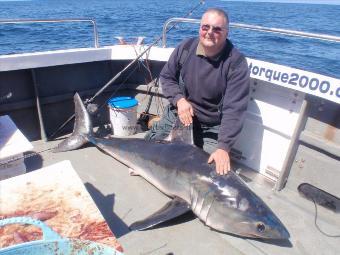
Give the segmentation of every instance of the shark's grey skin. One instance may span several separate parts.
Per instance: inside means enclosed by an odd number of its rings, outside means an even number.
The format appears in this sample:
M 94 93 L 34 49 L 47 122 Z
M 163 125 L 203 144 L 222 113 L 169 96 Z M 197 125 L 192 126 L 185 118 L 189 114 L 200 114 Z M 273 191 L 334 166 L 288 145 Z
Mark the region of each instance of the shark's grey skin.
M 73 134 L 58 146 L 57 151 L 66 151 L 79 148 L 88 141 L 94 144 L 100 149 L 126 165 L 155 186 L 161 191 L 174 199 L 159 211 L 142 221 L 132 224 L 132 229 L 145 229 L 192 210 L 197 217 L 207 225 L 216 230 L 244 237 L 268 239 L 289 239 L 289 233 L 280 221 L 263 201 L 232 171 L 223 176 L 216 175 L 214 165 L 207 163 L 209 155 L 202 150 L 192 145 L 179 141 L 168 142 L 164 141 L 146 141 L 142 139 L 128 138 L 117 138 L 105 139 L 97 138 L 92 135 L 92 126 L 90 118 L 78 94 L 75 94 L 75 100 L 76 120 Z

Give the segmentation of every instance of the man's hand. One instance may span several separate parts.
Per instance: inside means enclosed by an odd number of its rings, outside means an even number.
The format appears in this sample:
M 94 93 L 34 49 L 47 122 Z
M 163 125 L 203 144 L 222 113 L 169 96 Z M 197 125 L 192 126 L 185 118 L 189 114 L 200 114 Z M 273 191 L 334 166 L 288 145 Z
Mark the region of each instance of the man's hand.
M 230 165 L 230 160 L 229 153 L 226 151 L 222 149 L 217 149 L 216 151 L 211 154 L 208 160 L 208 163 L 213 163 L 211 162 L 215 161 L 216 168 L 216 172 L 220 175 L 222 175 L 226 174 L 231 170 Z
M 193 118 L 194 114 L 192 105 L 184 98 L 182 98 L 177 101 L 177 105 L 178 115 L 180 120 L 184 126 L 188 126 L 193 122 Z

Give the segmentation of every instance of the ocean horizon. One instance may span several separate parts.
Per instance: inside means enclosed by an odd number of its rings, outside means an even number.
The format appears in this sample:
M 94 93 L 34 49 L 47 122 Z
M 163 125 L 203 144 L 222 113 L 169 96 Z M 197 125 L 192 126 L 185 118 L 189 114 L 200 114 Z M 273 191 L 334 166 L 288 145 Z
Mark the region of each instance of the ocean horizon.
M 0 20 L 17 19 L 49 19 L 88 18 L 95 19 L 98 27 L 99 39 L 100 46 L 106 46 L 118 43 L 116 37 L 121 36 L 133 44 L 138 36 L 144 36 L 146 45 L 152 43 L 162 34 L 162 27 L 166 20 L 173 17 L 187 17 L 199 19 L 204 11 L 210 7 L 217 7 L 222 8 L 228 12 L 231 22 L 268 27 L 302 31 L 307 32 L 340 36 L 340 1 L 326 1 L 323 5 L 316 2 L 308 3 L 281 3 L 270 1 L 240 1 L 208 0 L 189 16 L 187 15 L 200 1 L 167 0 L 163 1 L 149 0 L 129 0 L 125 1 L 111 0 L 104 0 L 100 1 L 90 0 L 77 1 L 73 0 L 25 0 L 7 1 L 0 0 Z M 232 42 L 248 57 L 293 67 L 333 77 L 340 78 L 340 43 L 254 31 L 235 28 L 231 28 L 229 37 Z M 91 23 L 81 22 L 72 23 L 16 24 L 0 24 L 0 55 L 62 49 L 94 47 L 93 30 Z M 167 36 L 168 47 L 174 47 L 185 38 L 197 36 L 198 24 L 179 24 Z

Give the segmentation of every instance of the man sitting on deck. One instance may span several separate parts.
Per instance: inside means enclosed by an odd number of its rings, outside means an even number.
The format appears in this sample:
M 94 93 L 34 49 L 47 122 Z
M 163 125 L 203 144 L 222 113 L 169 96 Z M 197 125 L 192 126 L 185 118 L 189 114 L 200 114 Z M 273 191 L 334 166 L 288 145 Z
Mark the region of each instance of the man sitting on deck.
M 146 136 L 146 140 L 155 139 L 164 139 L 169 133 L 177 117 L 186 127 L 193 123 L 194 139 L 195 145 L 202 148 L 210 154 L 209 163 L 215 162 L 217 174 L 226 174 L 230 169 L 230 150 L 242 128 L 249 95 L 249 74 L 248 67 L 245 57 L 233 45 L 227 38 L 229 21 L 228 16 L 222 9 L 210 8 L 202 16 L 199 33 L 199 38 L 193 38 L 185 40 L 174 50 L 161 72 L 160 79 L 163 93 L 170 103 L 166 108 L 160 121 L 155 123 Z

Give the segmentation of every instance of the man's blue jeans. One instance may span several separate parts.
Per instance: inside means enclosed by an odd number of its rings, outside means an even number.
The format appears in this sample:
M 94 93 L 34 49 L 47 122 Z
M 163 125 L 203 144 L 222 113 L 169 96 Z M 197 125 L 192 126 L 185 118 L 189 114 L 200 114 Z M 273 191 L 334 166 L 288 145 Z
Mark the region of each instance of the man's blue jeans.
M 193 126 L 193 133 L 194 141 L 195 145 L 201 148 L 205 151 L 210 154 L 216 150 L 217 148 L 218 130 L 219 132 L 220 125 L 208 125 L 197 122 L 199 121 L 194 117 Z M 166 138 L 169 134 L 177 118 L 178 118 L 177 109 L 170 104 L 166 106 L 160 121 L 154 123 L 151 129 L 147 133 L 144 138 L 147 140 L 162 140 Z

